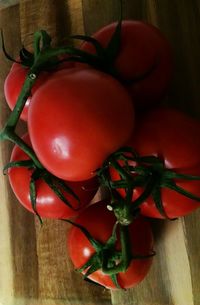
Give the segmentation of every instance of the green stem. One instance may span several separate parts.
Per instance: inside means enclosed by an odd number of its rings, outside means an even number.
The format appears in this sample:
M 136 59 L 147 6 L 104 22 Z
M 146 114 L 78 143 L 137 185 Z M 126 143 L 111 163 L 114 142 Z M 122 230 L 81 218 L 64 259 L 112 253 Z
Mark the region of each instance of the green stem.
M 108 267 L 107 264 L 102 264 L 102 271 L 106 274 L 112 275 L 121 272 L 125 272 L 129 266 L 132 259 L 132 255 L 130 247 L 131 243 L 130 244 L 129 230 L 128 226 L 119 225 L 120 234 L 121 250 L 121 262 L 113 267 Z
M 123 271 L 126 271 L 129 265 L 132 258 L 132 255 L 130 247 L 131 244 L 130 239 L 129 232 L 129 228 L 130 227 L 121 225 L 119 226 L 120 230 L 120 238 L 122 250 L 122 263 Z
M 15 107 L 10 115 L 4 129 L 5 131 L 7 127 L 8 127 L 14 131 L 15 128 L 22 112 L 27 99 L 30 95 L 31 94 L 31 90 L 35 82 L 37 77 L 36 74 L 32 68 L 27 76 L 21 91 Z M 2 134 L 4 132 L 3 130 Z
M 43 169 L 43 167 L 37 157 L 32 148 L 27 144 L 11 129 L 7 127 L 1 135 L 3 135 L 3 138 L 4 140 L 8 140 L 17 145 L 31 158 L 34 163 L 38 168 Z
M 43 32 L 39 31 L 35 33 L 34 36 L 33 49 L 34 47 L 34 58 L 37 58 L 40 52 L 40 44 L 42 37 L 42 33 Z

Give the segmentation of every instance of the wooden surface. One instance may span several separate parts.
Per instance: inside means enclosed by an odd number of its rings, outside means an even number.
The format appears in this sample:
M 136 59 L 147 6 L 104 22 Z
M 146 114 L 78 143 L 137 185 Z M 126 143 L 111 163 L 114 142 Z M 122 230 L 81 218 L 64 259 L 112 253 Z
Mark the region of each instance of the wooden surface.
M 65 236 L 68 228 L 66 224 L 58 221 L 46 220 L 41 228 L 34 217 L 23 209 L 17 202 L 9 187 L 7 179 L 1 173 L 0 180 L 0 305 L 97 305 L 200 305 L 200 211 L 174 222 L 162 221 L 152 221 L 155 237 L 157 254 L 150 272 L 146 279 L 136 288 L 125 291 L 108 291 L 82 281 L 81 276 L 75 273 L 70 262 L 67 258 L 65 243 Z M 200 92 L 199 88 L 200 80 L 200 0 L 161 0 L 124 0 L 124 18 L 139 19 L 147 20 L 156 25 L 163 31 L 171 42 L 174 55 L 174 75 L 167 102 L 195 116 L 200 118 Z M 0 0 L 0 26 L 4 31 L 6 47 L 12 56 L 16 56 L 22 42 L 27 46 L 31 44 L 32 35 L 35 30 L 42 28 L 53 34 L 55 43 L 64 40 L 69 33 L 80 34 L 85 32 L 89 34 L 106 24 L 118 18 L 119 10 L 118 0 L 18 0 L 5 1 Z M 2 127 L 9 112 L 4 100 L 3 91 L 3 83 L 6 75 L 9 70 L 10 64 L 0 52 L 0 127 Z M 9 143 L 1 143 L 0 156 L 1 167 L 8 161 L 11 148 Z M 21 125 L 19 132 L 25 128 Z

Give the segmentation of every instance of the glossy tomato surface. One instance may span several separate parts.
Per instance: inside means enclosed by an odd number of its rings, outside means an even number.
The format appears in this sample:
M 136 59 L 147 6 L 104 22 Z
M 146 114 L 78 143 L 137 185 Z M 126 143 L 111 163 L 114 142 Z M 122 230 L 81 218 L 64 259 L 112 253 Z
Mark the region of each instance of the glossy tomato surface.
M 200 176 L 200 122 L 178 111 L 166 108 L 160 108 L 138 118 L 136 125 L 135 133 L 129 144 L 132 147 L 142 156 L 156 156 L 163 160 L 166 168 L 172 170 L 177 173 Z M 186 215 L 196 209 L 200 206 L 199 202 L 188 198 L 174 191 L 167 188 L 162 188 L 161 195 L 165 211 L 169 218 L 173 218 Z M 187 191 L 197 196 L 200 196 L 200 180 L 192 181 L 180 179 L 175 179 L 176 184 Z M 143 215 L 151 217 L 162 218 L 159 212 L 156 208 L 152 196 L 150 196 L 141 206 L 141 211 Z M 143 189 L 138 188 L 134 192 L 133 201 L 142 193 Z M 115 170 L 111 170 L 113 180 L 120 178 L 119 177 Z M 124 191 L 120 190 L 121 194 L 124 195 Z
M 6 100 L 11 110 L 13 110 L 18 98 L 21 91 L 26 78 L 29 71 L 29 68 L 25 67 L 18 63 L 13 63 L 12 67 L 5 80 L 4 87 L 4 92 Z M 28 114 L 28 110 L 32 95 L 36 92 L 38 88 L 42 85 L 53 72 L 53 70 L 48 72 L 42 71 L 38 77 L 31 91 L 31 94 L 27 99 L 25 106 L 21 114 L 20 118 L 25 121 L 27 121 Z M 74 64 L 75 63 L 64 62 L 58 66 L 56 69 L 60 70 L 65 69 L 66 69 L 73 66 Z
M 115 215 L 106 208 L 107 202 L 104 201 L 94 204 L 87 208 L 80 214 L 76 220 L 77 223 L 85 227 L 93 237 L 95 239 L 104 245 L 112 233 L 113 226 L 116 220 Z M 130 237 L 130 244 L 132 255 L 146 255 L 150 254 L 153 248 L 153 238 L 151 228 L 149 222 L 142 217 L 138 217 L 129 227 Z M 70 257 L 76 269 L 82 267 L 95 252 L 94 249 L 89 241 L 79 228 L 72 226 L 72 227 L 67 238 L 67 244 Z M 152 256 L 151 258 L 135 259 L 132 260 L 126 272 L 118 273 L 117 278 L 119 285 L 123 288 L 130 288 L 142 281 L 147 274 L 152 263 Z M 89 276 L 90 279 L 108 288 L 116 288 L 109 275 L 103 273 L 102 270 L 98 270 Z M 117 243 L 116 249 L 120 249 L 120 243 Z
M 141 21 L 126 20 L 122 22 L 120 49 L 115 61 L 114 66 L 121 80 L 126 86 L 134 100 L 138 108 L 145 108 L 157 103 L 165 94 L 169 85 L 172 73 L 172 57 L 170 44 L 160 30 L 152 25 Z M 117 23 L 112 23 L 102 28 L 93 35 L 94 38 L 100 42 L 103 47 L 107 47 L 108 44 L 115 30 Z M 84 50 L 92 53 L 96 53 L 92 43 L 84 42 L 81 47 Z
M 36 182 L 36 193 L 37 191 L 36 208 L 38 213 L 41 217 L 48 218 L 67 218 L 76 216 L 82 211 L 84 207 L 88 205 L 94 196 L 97 190 L 98 186 L 97 180 L 93 178 L 87 181 L 73 182 L 65 181 L 68 186 L 76 193 L 80 200 L 80 205 L 74 197 L 65 191 L 65 198 L 67 199 L 74 209 L 71 208 L 64 203 L 42 179 L 38 179 Z M 30 181 L 33 170 L 26 167 L 14 167 L 9 169 L 8 173 L 9 179 L 10 184 L 17 198 L 24 207 L 31 212 L 35 213 L 32 208 L 30 197 Z M 11 162 L 16 161 L 25 160 L 29 160 L 29 157 L 17 146 L 15 146 L 12 152 L 11 158 Z M 29 136 L 25 134 L 24 139 L 26 143 L 30 144 Z
M 94 175 L 94 171 L 99 167 L 108 155 L 123 145 L 130 137 L 133 130 L 134 122 L 134 111 L 132 102 L 127 92 L 118 81 L 108 75 L 98 71 L 90 69 L 69 69 L 55 73 L 37 91 L 32 98 L 29 110 L 28 121 L 28 127 L 31 140 L 34 150 L 42 164 L 51 172 L 55 175 L 66 180 L 76 181 L 89 179 Z

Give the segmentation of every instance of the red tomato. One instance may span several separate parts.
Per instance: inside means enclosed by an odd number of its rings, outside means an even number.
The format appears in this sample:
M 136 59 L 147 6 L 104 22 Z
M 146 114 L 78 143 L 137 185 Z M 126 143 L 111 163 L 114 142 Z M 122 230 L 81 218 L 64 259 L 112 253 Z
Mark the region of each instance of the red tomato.
M 128 145 L 132 147 L 142 156 L 147 156 L 152 155 L 161 158 L 164 162 L 166 168 L 174 171 L 177 173 L 200 176 L 200 123 L 194 119 L 186 115 L 175 110 L 165 108 L 161 108 L 150 112 L 138 119 L 134 135 Z M 167 188 L 162 188 L 161 195 L 165 211 L 169 218 L 174 218 L 186 215 L 199 207 L 200 207 L 200 203 L 176 192 Z M 200 180 L 192 181 L 179 179 L 174 180 L 178 186 L 197 196 L 200 196 Z M 146 216 L 158 218 L 163 218 L 156 208 L 152 196 L 150 196 L 141 206 L 141 213 Z M 143 191 L 143 189 L 139 188 L 134 191 L 133 200 L 135 200 Z M 112 168 L 111 175 L 114 180 L 119 179 L 119 175 Z M 120 192 L 123 196 L 124 192 L 121 188 Z
M 34 150 L 40 161 L 50 172 L 59 177 L 66 180 L 76 181 L 89 179 L 94 175 L 94 171 L 99 167 L 107 156 L 123 145 L 130 137 L 133 130 L 134 116 L 134 111 L 131 99 L 126 91 L 117 80 L 108 75 L 98 71 L 90 69 L 67 69 L 53 74 L 37 91 L 32 98 L 29 110 L 28 121 L 28 127 L 31 140 Z
M 20 64 L 14 62 L 9 73 L 6 78 L 4 85 L 4 92 L 7 103 L 11 110 L 13 110 L 21 90 L 28 72 L 30 68 L 24 67 Z M 30 102 L 32 96 L 37 90 L 46 80 L 52 72 L 45 72 L 43 71 L 39 76 L 35 84 L 32 89 L 31 96 L 29 96 L 27 100 L 24 108 L 20 117 L 22 120 L 27 121 L 28 113 L 28 109 Z M 59 65 L 57 69 L 62 70 L 62 69 L 66 69 L 73 66 L 71 65 L 75 63 L 64 62 L 60 65 Z
M 48 218 L 67 218 L 76 216 L 82 211 L 84 207 L 88 205 L 94 196 L 97 190 L 98 186 L 96 179 L 93 178 L 87 181 L 76 182 L 72 182 L 66 181 L 66 184 L 71 187 L 74 192 L 76 193 L 80 200 L 80 210 L 74 210 L 65 204 L 51 189 L 42 179 L 38 179 L 36 182 L 37 197 L 36 202 L 36 208 L 38 213 L 41 217 Z M 34 213 L 31 203 L 29 187 L 30 183 L 31 175 L 34 171 L 25 167 L 14 167 L 9 169 L 8 173 L 10 184 L 17 198 L 24 207 L 28 210 Z M 24 160 L 29 160 L 29 157 L 17 146 L 15 146 L 12 152 L 11 158 L 11 162 L 15 161 Z M 74 208 L 79 207 L 79 203 L 73 196 L 66 192 L 64 192 L 66 198 Z M 22 138 L 26 141 L 26 143 L 30 144 L 30 141 L 28 135 L 26 135 Z
M 145 107 L 157 103 L 166 93 L 171 78 L 172 70 L 172 60 L 171 49 L 169 43 L 163 34 L 156 27 L 141 21 L 126 20 L 122 22 L 120 51 L 114 63 L 115 68 L 119 75 L 121 80 L 125 83 L 127 82 L 127 88 L 134 99 L 137 107 Z M 100 42 L 103 47 L 107 47 L 108 44 L 115 30 L 117 23 L 112 23 L 102 28 L 93 35 L 94 38 Z M 81 47 L 84 50 L 92 53 L 96 53 L 92 43 L 84 42 Z
M 84 227 L 93 237 L 96 240 L 103 244 L 105 244 L 111 235 L 114 224 L 116 219 L 113 213 L 106 209 L 107 202 L 100 202 L 90 206 L 81 213 L 76 220 L 76 222 Z M 153 237 L 150 225 L 146 219 L 139 217 L 129 226 L 130 240 L 130 244 L 132 255 L 147 255 L 151 253 L 153 248 Z M 78 227 L 73 226 L 70 230 L 68 235 L 67 244 L 70 256 L 75 268 L 81 268 L 95 252 L 95 250 L 87 238 Z M 118 273 L 117 278 L 119 285 L 123 288 L 130 288 L 142 281 L 147 274 L 152 263 L 152 258 L 141 259 L 133 259 L 130 264 L 126 272 L 122 272 Z M 117 288 L 108 274 L 103 273 L 101 268 L 89 276 L 90 279 L 108 288 Z M 117 242 L 116 249 L 121 250 L 120 242 Z

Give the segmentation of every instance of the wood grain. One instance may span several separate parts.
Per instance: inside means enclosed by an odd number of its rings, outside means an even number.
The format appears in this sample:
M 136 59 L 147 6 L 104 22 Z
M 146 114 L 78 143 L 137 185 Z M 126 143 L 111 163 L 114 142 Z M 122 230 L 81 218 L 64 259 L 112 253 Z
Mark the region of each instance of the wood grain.
M 6 178 L 1 175 L 0 180 L 0 197 L 1 201 L 0 210 L 0 305 L 79 305 L 113 304 L 118 305 L 200 305 L 200 252 L 199 248 L 200 240 L 200 211 L 173 222 L 167 221 L 152 221 L 156 245 L 157 254 L 149 274 L 145 280 L 138 286 L 127 291 L 108 291 L 82 281 L 81 276 L 74 271 L 67 254 L 65 243 L 68 226 L 58 221 L 45 220 L 43 227 L 38 224 L 37 220 L 20 206 L 11 191 Z M 196 0 L 191 1 L 167 0 L 123 0 L 123 18 L 146 20 L 159 27 L 171 43 L 174 56 L 174 75 L 166 102 L 200 119 L 200 92 L 199 88 L 200 78 L 200 41 L 199 37 L 200 19 L 200 2 Z M 119 13 L 119 3 L 115 0 L 38 0 L 4 1 L 0 0 L 0 26 L 4 31 L 6 46 L 10 54 L 15 57 L 22 42 L 31 49 L 32 36 L 35 31 L 41 28 L 46 29 L 54 38 L 55 44 L 64 42 L 69 34 L 85 33 L 90 34 L 103 25 L 118 19 Z M 11 64 L 0 54 L 0 127 L 1 129 L 9 112 L 3 97 L 3 82 Z M 0 156 L 1 167 L 8 161 L 11 148 L 9 143 L 1 143 Z M 20 125 L 19 132 L 23 131 L 25 127 Z

